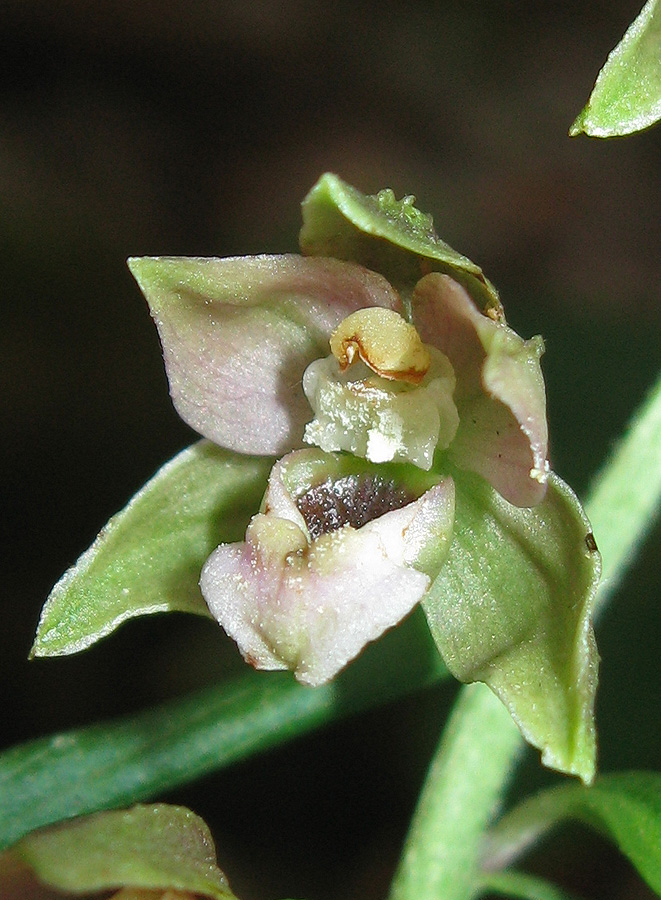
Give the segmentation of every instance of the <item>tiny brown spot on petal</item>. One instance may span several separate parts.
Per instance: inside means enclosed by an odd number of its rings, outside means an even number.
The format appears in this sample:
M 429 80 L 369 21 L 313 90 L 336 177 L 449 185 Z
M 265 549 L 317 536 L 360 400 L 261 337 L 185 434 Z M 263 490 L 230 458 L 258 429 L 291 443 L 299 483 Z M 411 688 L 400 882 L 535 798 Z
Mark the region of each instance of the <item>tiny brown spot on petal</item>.
M 597 543 L 592 532 L 590 532 L 586 535 L 585 540 L 586 546 L 589 552 L 593 553 L 598 551 Z

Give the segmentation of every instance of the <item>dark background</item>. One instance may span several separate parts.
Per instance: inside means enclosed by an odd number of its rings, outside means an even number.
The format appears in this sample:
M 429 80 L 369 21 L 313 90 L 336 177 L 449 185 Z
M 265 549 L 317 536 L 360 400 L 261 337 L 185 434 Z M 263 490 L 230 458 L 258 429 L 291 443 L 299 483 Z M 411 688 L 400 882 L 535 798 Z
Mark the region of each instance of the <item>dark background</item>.
M 156 333 L 124 258 L 144 254 L 221 255 L 296 250 L 300 199 L 324 170 L 333 170 L 367 193 L 389 185 L 397 194 L 414 193 L 444 239 L 482 265 L 500 289 L 511 324 L 525 336 L 545 335 L 553 463 L 580 494 L 659 368 L 659 274 L 660 129 L 607 143 L 565 136 L 607 55 L 638 11 L 640 0 L 522 3 L 481 0 L 304 2 L 300 0 L 161 2 L 106 0 L 4 0 L 0 5 L 0 363 L 1 481 L 3 745 L 126 712 L 214 681 L 237 657 L 214 625 L 177 615 L 132 623 L 79 658 L 26 662 L 40 608 L 50 587 L 94 537 L 101 526 L 162 463 L 194 439 L 170 406 Z M 448 685 L 237 767 L 169 798 L 189 804 L 210 822 L 217 840 L 220 864 L 243 900 L 291 895 L 323 900 L 382 897 L 424 769 L 453 690 Z M 601 623 L 602 685 L 599 701 L 602 770 L 659 766 L 661 745 L 658 722 L 660 617 L 657 528 L 631 578 Z M 588 896 L 647 896 L 628 866 L 583 832 L 557 840 L 535 865 L 565 870 L 569 885 Z M 534 782 L 540 776 L 533 753 L 519 778 Z

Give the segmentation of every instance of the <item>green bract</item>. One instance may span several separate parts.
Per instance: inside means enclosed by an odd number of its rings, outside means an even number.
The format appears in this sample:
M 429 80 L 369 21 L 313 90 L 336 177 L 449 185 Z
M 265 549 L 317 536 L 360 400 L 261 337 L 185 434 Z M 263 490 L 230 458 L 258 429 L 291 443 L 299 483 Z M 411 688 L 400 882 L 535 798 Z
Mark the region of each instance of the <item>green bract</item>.
M 600 559 L 577 497 L 548 468 L 544 386 L 540 367 L 541 339 L 524 341 L 506 325 L 496 292 L 477 267 L 437 238 L 430 218 L 386 191 L 369 198 L 329 174 L 306 197 L 301 245 L 308 256 L 263 256 L 228 259 L 138 259 L 129 261 L 159 327 L 174 404 L 187 423 L 235 455 L 202 444 L 177 459 L 146 487 L 57 586 L 43 614 L 34 651 L 45 655 L 80 650 L 130 616 L 164 609 L 203 609 L 195 584 L 202 568 L 201 591 L 213 615 L 237 641 L 246 660 L 258 668 L 291 668 L 300 680 L 315 685 L 329 680 L 369 642 L 397 623 L 421 600 L 440 653 L 457 678 L 485 681 L 507 706 L 524 735 L 541 750 L 546 763 L 591 781 L 595 763 L 593 711 L 597 661 L 590 618 Z M 449 396 L 434 407 L 442 422 L 430 448 L 428 424 L 398 406 L 402 390 L 415 399 L 423 373 L 379 367 L 394 349 L 380 345 L 379 329 L 353 332 L 351 323 L 393 318 L 356 312 L 383 309 L 404 315 L 432 356 L 443 354 Z M 300 449 L 305 441 L 324 443 L 308 425 L 314 415 L 303 390 L 312 363 L 328 356 L 329 340 L 343 322 L 342 338 L 361 358 L 340 411 L 325 410 L 322 432 L 347 430 L 326 448 L 352 449 L 350 455 Z M 258 502 L 271 463 L 254 457 L 285 454 L 272 470 L 261 509 Z M 328 374 L 322 374 L 319 406 L 334 402 Z M 231 504 L 238 504 L 240 531 L 248 524 L 245 541 L 237 541 Z M 411 462 L 410 448 L 425 445 L 423 469 Z M 373 392 L 374 372 L 396 386 Z M 340 363 L 351 374 L 352 354 Z

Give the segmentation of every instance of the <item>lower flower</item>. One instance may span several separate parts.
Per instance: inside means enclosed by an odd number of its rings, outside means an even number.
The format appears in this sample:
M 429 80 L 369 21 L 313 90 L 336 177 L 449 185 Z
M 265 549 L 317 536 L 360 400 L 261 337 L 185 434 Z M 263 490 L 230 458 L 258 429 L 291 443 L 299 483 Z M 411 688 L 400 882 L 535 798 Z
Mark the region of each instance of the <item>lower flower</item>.
M 292 669 L 300 682 L 315 686 L 329 680 L 373 640 L 403 619 L 424 596 L 448 554 L 454 518 L 454 484 L 452 479 L 432 479 L 413 466 L 377 466 L 353 457 L 324 453 L 314 449 L 292 452 L 275 465 L 260 512 L 252 518 L 243 543 L 218 546 L 203 568 L 200 585 L 210 611 L 237 644 L 246 660 L 259 669 Z

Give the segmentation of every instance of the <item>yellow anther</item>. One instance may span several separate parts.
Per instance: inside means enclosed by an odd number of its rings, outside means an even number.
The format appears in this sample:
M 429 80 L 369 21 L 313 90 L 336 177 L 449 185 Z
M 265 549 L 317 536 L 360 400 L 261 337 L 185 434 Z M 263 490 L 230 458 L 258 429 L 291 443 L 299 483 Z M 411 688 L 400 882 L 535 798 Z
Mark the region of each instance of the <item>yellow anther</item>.
M 333 334 L 330 341 L 331 350 L 343 371 L 358 357 L 377 374 L 384 378 L 418 384 L 422 381 L 430 366 L 430 356 L 416 329 L 393 310 L 377 307 L 358 310 L 343 320 Z

